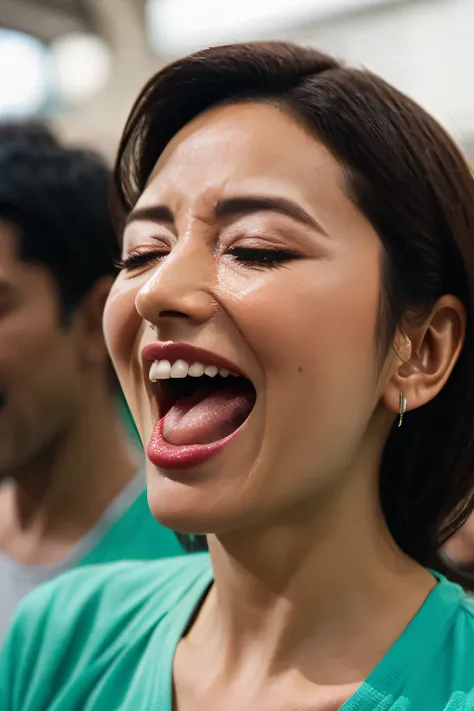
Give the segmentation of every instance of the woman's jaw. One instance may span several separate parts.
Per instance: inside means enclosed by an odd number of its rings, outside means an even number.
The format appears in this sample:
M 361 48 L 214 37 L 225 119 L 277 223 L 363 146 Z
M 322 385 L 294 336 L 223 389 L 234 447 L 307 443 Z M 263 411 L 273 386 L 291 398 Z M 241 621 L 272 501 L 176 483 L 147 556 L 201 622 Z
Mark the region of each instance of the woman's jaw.
M 124 257 L 135 261 L 120 274 L 109 300 L 105 321 L 109 348 L 149 456 L 149 496 L 152 512 L 162 523 L 178 530 L 198 533 L 236 530 L 313 503 L 315 509 L 326 492 L 343 487 L 370 419 L 382 393 L 374 375 L 375 339 L 380 293 L 380 243 L 374 230 L 343 191 L 340 166 L 323 145 L 279 109 L 266 105 L 244 105 L 218 108 L 196 119 L 173 139 L 161 157 L 131 217 L 124 236 Z M 211 368 L 210 375 L 200 374 L 199 365 Z
M 204 533 L 228 525 L 227 515 L 223 520 L 211 500 L 222 500 L 221 488 L 240 487 L 234 476 L 239 471 L 248 471 L 250 476 L 257 469 L 265 438 L 265 392 L 259 377 L 251 378 L 245 368 L 215 349 L 205 349 L 181 342 L 155 342 L 142 349 L 143 377 L 146 382 L 148 431 L 145 441 L 148 464 L 148 488 L 150 505 L 155 516 L 165 525 L 183 532 Z M 204 510 L 200 513 L 196 506 L 201 496 L 205 496 L 214 511 L 211 524 Z M 196 505 L 191 504 L 195 496 Z

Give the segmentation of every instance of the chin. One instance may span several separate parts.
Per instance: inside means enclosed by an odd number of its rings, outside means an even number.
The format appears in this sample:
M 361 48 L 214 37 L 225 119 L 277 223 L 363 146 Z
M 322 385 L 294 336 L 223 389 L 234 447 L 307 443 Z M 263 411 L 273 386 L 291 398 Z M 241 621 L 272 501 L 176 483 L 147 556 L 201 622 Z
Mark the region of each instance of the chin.
M 148 480 L 148 503 L 153 517 L 162 525 L 172 530 L 180 533 L 205 535 L 223 533 L 242 527 L 242 518 L 245 518 L 245 507 L 236 507 L 236 503 L 231 482 L 226 478 L 225 494 L 215 482 L 210 482 L 208 477 L 207 486 L 202 482 L 177 481 L 157 472 L 155 467 L 149 463 L 147 468 Z

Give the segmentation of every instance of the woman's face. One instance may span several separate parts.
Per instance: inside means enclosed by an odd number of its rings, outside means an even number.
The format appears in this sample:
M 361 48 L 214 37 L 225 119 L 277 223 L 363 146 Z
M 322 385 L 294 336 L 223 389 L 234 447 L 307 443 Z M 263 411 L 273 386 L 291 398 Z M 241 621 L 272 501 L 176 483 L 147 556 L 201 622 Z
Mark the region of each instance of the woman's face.
M 380 303 L 381 249 L 376 233 L 342 190 L 342 172 L 328 150 L 286 113 L 273 106 L 255 103 L 216 108 L 196 118 L 171 141 L 155 168 L 124 232 L 123 259 L 132 258 L 115 283 L 106 309 L 105 328 L 111 356 L 148 453 L 149 502 L 154 515 L 166 525 L 184 531 L 219 533 L 316 506 L 328 492 L 339 491 L 379 455 L 382 423 L 391 421 L 379 403 L 386 380 L 377 376 L 376 329 Z M 229 369 L 246 377 L 197 375 L 208 365 Z M 187 367 L 199 362 L 187 377 L 170 377 L 170 366 L 180 360 L 171 375 L 186 375 Z

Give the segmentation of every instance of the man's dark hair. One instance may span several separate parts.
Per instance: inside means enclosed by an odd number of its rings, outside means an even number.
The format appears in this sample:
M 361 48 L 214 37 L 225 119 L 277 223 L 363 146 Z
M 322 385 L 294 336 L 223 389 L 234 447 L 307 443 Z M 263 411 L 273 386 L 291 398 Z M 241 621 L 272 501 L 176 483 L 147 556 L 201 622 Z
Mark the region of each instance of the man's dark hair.
M 451 376 L 439 395 L 426 405 L 408 413 L 402 429 L 393 428 L 385 448 L 380 475 L 380 501 L 390 532 L 402 550 L 422 565 L 443 571 L 455 579 L 454 572 L 447 570 L 439 553 L 444 543 L 466 520 L 474 505 L 474 179 L 466 160 L 439 124 L 410 99 L 368 71 L 350 68 L 318 51 L 284 43 L 269 42 L 209 48 L 167 66 L 150 80 L 135 103 L 124 131 L 115 168 L 115 206 L 119 222 L 132 209 L 162 151 L 175 134 L 197 115 L 214 106 L 245 101 L 266 101 L 285 109 L 330 150 L 341 166 L 347 193 L 375 228 L 383 245 L 383 270 L 378 347 L 385 356 L 398 324 L 408 317 L 424 316 L 442 294 L 453 293 L 463 302 L 467 315 L 467 328 L 463 349 Z
M 109 168 L 100 156 L 90 151 L 62 146 L 49 129 L 39 124 L 0 124 L 0 219 L 12 223 L 19 231 L 21 259 L 41 264 L 51 272 L 57 284 L 64 318 L 68 318 L 97 280 L 104 276 L 115 274 L 114 260 L 118 257 L 117 242 L 109 214 L 108 203 L 111 176 Z

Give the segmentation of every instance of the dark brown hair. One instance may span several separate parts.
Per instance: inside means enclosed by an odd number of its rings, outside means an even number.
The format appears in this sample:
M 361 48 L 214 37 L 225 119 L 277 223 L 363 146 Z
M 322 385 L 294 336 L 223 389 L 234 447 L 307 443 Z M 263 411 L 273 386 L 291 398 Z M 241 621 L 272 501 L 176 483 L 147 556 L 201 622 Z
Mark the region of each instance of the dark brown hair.
M 380 495 L 384 515 L 394 539 L 404 552 L 425 566 L 435 568 L 462 582 L 462 577 L 446 569 L 439 551 L 444 543 L 461 525 L 473 508 L 474 466 L 474 179 L 465 158 L 439 124 L 410 99 L 368 71 L 349 68 L 323 53 L 289 44 L 269 42 L 209 48 L 167 66 L 148 82 L 134 106 L 123 133 L 115 169 L 115 206 L 120 220 L 133 207 L 164 147 L 183 126 L 206 109 L 219 104 L 253 100 L 272 102 L 293 113 L 331 152 L 342 167 L 347 193 L 376 229 L 384 249 L 380 336 L 383 353 L 389 347 L 396 327 L 407 314 L 427 314 L 441 294 L 452 293 L 462 301 L 467 313 L 467 330 L 462 353 L 446 386 L 433 401 L 407 414 L 402 428 L 392 430 L 386 445 L 380 475 Z

